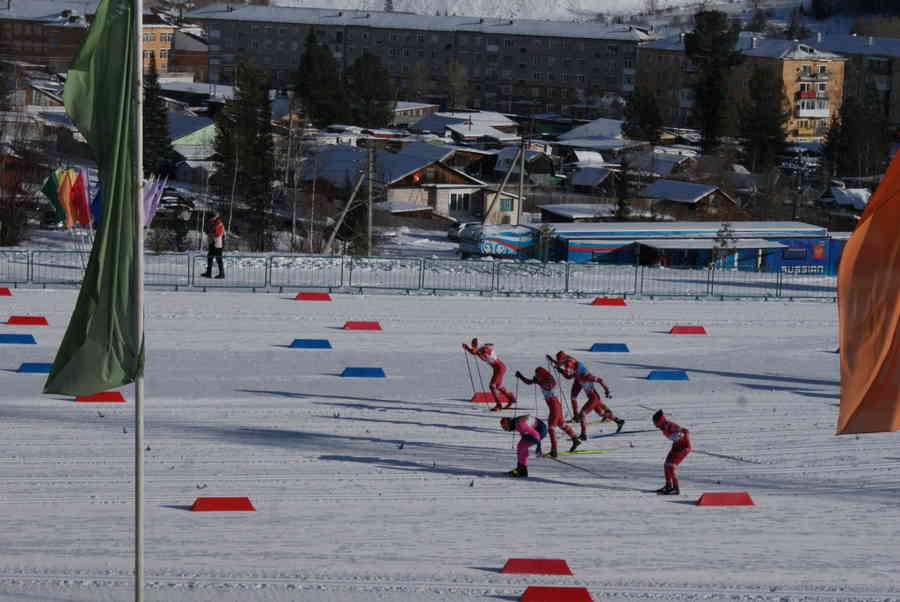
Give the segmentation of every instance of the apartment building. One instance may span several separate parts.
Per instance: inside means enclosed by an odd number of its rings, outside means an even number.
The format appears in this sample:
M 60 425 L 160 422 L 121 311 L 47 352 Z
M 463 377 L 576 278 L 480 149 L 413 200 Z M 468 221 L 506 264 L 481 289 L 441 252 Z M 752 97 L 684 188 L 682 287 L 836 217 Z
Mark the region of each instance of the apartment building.
M 871 91 L 877 93 L 889 122 L 893 128 L 900 128 L 900 42 L 898 38 L 819 33 L 816 37 L 807 39 L 805 43 L 812 44 L 818 48 L 844 56 L 847 60 L 844 82 L 844 99 L 854 97 L 861 100 Z
M 449 66 L 462 67 L 472 107 L 513 112 L 563 112 L 566 106 L 587 103 L 606 94 L 626 96 L 633 90 L 638 45 L 655 38 L 651 32 L 629 26 L 449 16 L 434 16 L 369 11 L 216 4 L 187 14 L 187 18 L 206 27 L 209 46 L 209 74 L 212 82 L 232 83 L 236 62 L 246 58 L 269 70 L 277 86 L 289 86 L 299 62 L 305 40 L 310 30 L 315 29 L 319 41 L 330 49 L 340 68 L 346 68 L 364 53 L 377 54 L 396 82 L 403 98 L 416 80 L 425 80 L 429 93 L 418 101 L 446 104 Z
M 86 36 L 89 25 L 100 0 L 10 0 L 0 3 L 0 58 L 44 65 L 55 72 L 63 72 L 67 70 Z M 158 71 L 167 72 L 176 28 L 162 20 L 157 14 L 147 11 L 143 14 L 144 68 L 149 68 L 151 57 L 155 58 Z
M 744 62 L 732 71 L 728 85 L 728 102 L 729 122 L 736 124 L 741 104 L 749 101 L 749 87 L 751 76 L 756 69 L 762 69 L 784 85 L 789 116 L 787 127 L 788 141 L 819 141 L 826 133 L 834 115 L 839 112 L 843 97 L 845 58 L 803 42 L 788 40 L 758 38 L 744 32 L 739 39 L 736 47 L 744 56 Z M 694 99 L 693 85 L 697 76 L 697 68 L 686 56 L 684 48 L 684 34 L 648 43 L 640 47 L 638 63 L 638 85 L 655 92 L 665 125 L 679 127 L 690 126 Z

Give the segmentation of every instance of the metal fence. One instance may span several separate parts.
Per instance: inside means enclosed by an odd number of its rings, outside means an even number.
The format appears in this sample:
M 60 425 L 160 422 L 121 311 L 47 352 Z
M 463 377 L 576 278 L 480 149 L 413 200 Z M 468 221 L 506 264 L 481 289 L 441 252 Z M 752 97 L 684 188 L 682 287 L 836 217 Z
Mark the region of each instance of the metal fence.
M 679 269 L 643 266 L 559 263 L 481 259 L 469 260 L 425 258 L 357 257 L 267 254 L 228 254 L 224 256 L 225 278 L 203 277 L 208 259 L 203 253 L 146 253 L 145 258 L 145 281 L 148 286 L 197 290 L 246 288 L 254 290 L 323 289 L 338 291 L 390 290 L 412 292 L 452 292 L 509 295 L 603 295 L 643 297 L 834 299 L 836 295 L 836 277 L 824 275 L 708 269 Z M 0 284 L 19 286 L 80 285 L 89 256 L 86 252 L 53 250 L 0 250 Z M 213 277 L 219 271 L 213 266 Z

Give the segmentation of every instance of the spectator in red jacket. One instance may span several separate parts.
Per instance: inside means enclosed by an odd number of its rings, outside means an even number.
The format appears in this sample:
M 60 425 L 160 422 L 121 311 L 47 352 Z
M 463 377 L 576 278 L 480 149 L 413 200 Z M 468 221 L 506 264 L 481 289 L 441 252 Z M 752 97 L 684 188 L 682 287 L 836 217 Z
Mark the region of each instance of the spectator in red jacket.
M 215 258 L 217 265 L 218 273 L 214 278 L 224 279 L 223 254 L 224 240 L 225 230 L 223 222 L 218 214 L 214 214 L 209 221 L 208 234 L 208 245 L 207 264 L 206 271 L 200 275 L 206 278 L 212 277 L 211 273 L 213 260 Z
M 549 410 L 549 415 L 546 423 L 549 431 L 551 446 L 550 456 L 555 458 L 558 454 L 557 445 L 556 427 L 561 429 L 572 439 L 572 445 L 569 451 L 573 451 L 580 445 L 581 440 L 577 438 L 574 431 L 564 421 L 561 403 L 554 393 L 556 381 L 547 369 L 540 367 L 535 368 L 533 377 L 529 379 L 517 371 L 515 376 L 526 384 L 538 384 Z
M 688 429 L 683 428 L 667 419 L 662 410 L 658 410 L 653 416 L 653 423 L 660 430 L 664 436 L 672 441 L 672 446 L 664 462 L 664 471 L 666 482 L 665 486 L 656 491 L 659 495 L 679 495 L 680 491 L 677 476 L 677 467 L 691 451 L 691 446 Z
M 503 386 L 503 377 L 506 371 L 506 366 L 495 352 L 493 344 L 489 343 L 479 346 L 478 338 L 473 338 L 470 346 L 465 343 L 462 344 L 463 349 L 489 364 L 493 371 L 489 387 L 495 401 L 495 405 L 490 411 L 497 411 L 502 409 L 509 408 L 516 403 L 516 397 Z M 502 402 L 504 396 L 507 402 L 505 407 Z

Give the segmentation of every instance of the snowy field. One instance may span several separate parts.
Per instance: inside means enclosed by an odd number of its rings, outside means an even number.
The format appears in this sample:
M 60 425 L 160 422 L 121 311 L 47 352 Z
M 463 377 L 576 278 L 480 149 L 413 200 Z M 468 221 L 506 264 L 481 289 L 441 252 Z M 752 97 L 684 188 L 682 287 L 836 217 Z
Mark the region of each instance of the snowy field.
M 146 422 L 146 567 L 147 601 L 367 601 L 429 602 L 517 600 L 528 585 L 586 586 L 595 600 L 900 600 L 900 455 L 895 434 L 834 437 L 839 392 L 835 305 L 830 302 L 742 302 L 630 301 L 626 308 L 592 307 L 585 300 L 337 294 L 331 303 L 295 302 L 292 294 L 219 293 L 149 292 Z M 67 397 L 40 394 L 44 376 L 15 373 L 21 362 L 52 362 L 77 291 L 31 289 L 0 298 L 0 321 L 8 315 L 45 314 L 50 327 L 0 327 L 0 333 L 34 333 L 37 346 L 0 345 L 0 601 L 121 601 L 131 599 L 133 557 L 133 407 L 130 387 L 126 404 L 77 404 Z M 612 409 L 628 421 L 618 436 L 606 424 L 591 424 L 587 447 L 603 453 L 530 460 L 531 479 L 514 480 L 500 475 L 515 466 L 512 435 L 499 430 L 497 415 L 467 401 L 472 393 L 460 344 L 474 335 L 495 343 L 511 372 L 532 370 L 546 354 L 563 348 L 584 359 L 613 389 Z M 648 418 L 657 407 L 691 431 L 695 450 L 681 466 L 681 497 L 657 497 L 667 443 Z M 505 575 L 498 572 L 509 557 L 563 558 L 574 569 L 573 577 Z M 249 496 L 257 510 L 251 513 L 198 513 L 187 511 L 197 496 Z M 691 504 L 704 491 L 749 491 L 755 507 L 704 509 Z M 644 379 L 655 368 L 685 368 L 691 381 L 666 383 Z M 382 366 L 387 379 L 340 378 L 347 366 Z M 328 338 L 333 350 L 289 349 L 293 338 Z M 533 392 L 520 385 L 520 412 L 547 412 Z M 586 353 L 593 342 L 627 342 L 631 353 Z M 341 331 L 346 320 L 379 320 L 383 332 Z M 674 324 L 704 324 L 709 336 L 666 335 Z

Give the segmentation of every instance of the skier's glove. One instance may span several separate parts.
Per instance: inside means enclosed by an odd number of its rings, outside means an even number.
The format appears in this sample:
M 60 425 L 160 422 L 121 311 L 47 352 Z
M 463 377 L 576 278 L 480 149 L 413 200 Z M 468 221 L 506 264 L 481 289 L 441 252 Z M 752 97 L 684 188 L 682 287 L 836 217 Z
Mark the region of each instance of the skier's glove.
M 515 376 L 520 379 L 523 379 L 524 381 L 524 376 L 522 375 L 520 371 L 516 371 Z
M 611 399 L 612 397 L 611 393 L 608 389 L 605 393 L 605 397 L 608 399 Z

